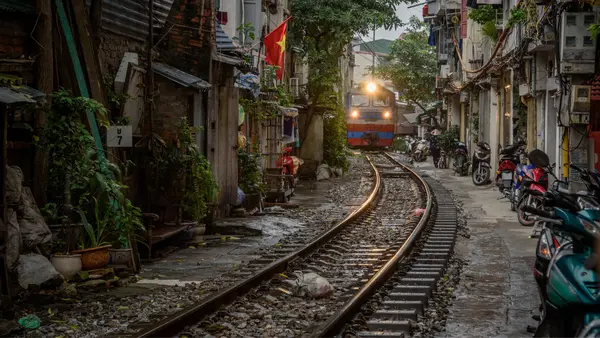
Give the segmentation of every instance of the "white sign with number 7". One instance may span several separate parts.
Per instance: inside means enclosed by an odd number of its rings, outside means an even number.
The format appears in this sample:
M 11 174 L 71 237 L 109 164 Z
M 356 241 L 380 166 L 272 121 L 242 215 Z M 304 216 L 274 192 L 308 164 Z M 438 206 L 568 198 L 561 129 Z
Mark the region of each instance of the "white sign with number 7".
M 112 148 L 117 147 L 132 147 L 133 143 L 132 136 L 132 126 L 110 126 L 107 131 L 107 146 Z

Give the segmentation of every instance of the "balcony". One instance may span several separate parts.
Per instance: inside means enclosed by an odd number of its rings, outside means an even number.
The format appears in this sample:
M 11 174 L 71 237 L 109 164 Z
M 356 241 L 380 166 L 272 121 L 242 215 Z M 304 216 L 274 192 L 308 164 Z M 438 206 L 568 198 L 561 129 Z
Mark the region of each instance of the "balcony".
M 438 16 L 444 15 L 448 13 L 454 12 L 458 12 L 460 15 L 461 5 L 461 0 L 438 0 L 435 2 L 435 6 L 430 5 L 429 15 L 430 14 Z

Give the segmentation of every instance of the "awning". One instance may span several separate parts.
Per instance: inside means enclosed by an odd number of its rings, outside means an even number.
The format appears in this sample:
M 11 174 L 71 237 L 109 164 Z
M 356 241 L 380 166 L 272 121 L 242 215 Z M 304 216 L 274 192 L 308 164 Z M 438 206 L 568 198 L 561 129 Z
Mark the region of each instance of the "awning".
M 288 107 L 279 106 L 279 111 L 286 117 L 297 117 L 298 115 L 298 108 Z
M 228 64 L 234 66 L 240 66 L 244 64 L 244 60 L 243 59 L 217 52 L 217 53 L 213 54 L 213 59 L 218 62 Z
M 404 114 L 404 116 L 409 123 L 412 124 L 416 124 L 417 120 L 417 118 L 422 114 L 418 113 L 414 113 L 410 114 Z
M 35 103 L 40 102 L 40 99 L 44 98 L 45 94 L 42 92 L 27 86 L 23 85 L 23 86 L 0 87 L 0 103 L 8 104 L 23 103 Z
M 437 108 L 442 106 L 442 101 L 436 101 L 432 103 L 431 103 L 425 107 L 426 111 L 428 111 L 432 110 L 437 109 Z
M 225 33 L 217 19 L 215 17 L 215 27 L 216 47 L 217 51 L 221 52 L 226 51 L 234 51 L 239 48 L 229 36 Z
M 234 86 L 238 88 L 249 90 L 255 96 L 253 97 L 258 97 L 260 93 L 260 79 L 256 74 L 250 73 L 244 74 L 238 70 L 236 70 L 235 75 L 235 82 Z
M 209 83 L 193 75 L 187 73 L 168 65 L 161 63 L 154 63 L 153 68 L 154 72 L 184 87 L 189 88 L 194 88 L 200 90 L 206 90 L 212 87 Z

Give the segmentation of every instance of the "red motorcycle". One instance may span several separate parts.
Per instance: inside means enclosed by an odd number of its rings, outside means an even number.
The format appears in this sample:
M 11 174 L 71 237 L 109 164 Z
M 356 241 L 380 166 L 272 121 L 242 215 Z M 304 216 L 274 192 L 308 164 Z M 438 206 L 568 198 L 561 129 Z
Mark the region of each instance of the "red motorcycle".
M 513 181 L 513 175 L 517 165 L 520 163 L 519 154 L 520 151 L 525 142 L 521 141 L 516 144 L 508 146 L 500 150 L 499 155 L 500 159 L 495 182 L 497 187 L 499 188 L 499 191 L 505 195 L 510 192 L 512 187 Z
M 281 167 L 283 170 L 283 174 L 285 178 L 285 190 L 290 189 L 292 190 L 292 196 L 293 194 L 296 183 L 297 171 L 298 168 L 301 164 L 300 160 L 290 155 L 293 149 L 290 147 L 285 147 L 282 156 L 279 157 L 276 162 L 277 167 Z
M 535 220 L 530 214 L 523 211 L 523 206 L 529 206 L 535 208 L 541 208 L 543 203 L 539 196 L 542 196 L 548 190 L 548 176 L 550 172 L 552 174 L 553 166 L 549 165 L 546 154 L 537 148 L 528 154 L 528 158 L 531 163 L 529 167 L 536 166 L 532 168 L 525 170 L 521 185 L 522 185 L 521 192 L 517 205 L 518 221 L 524 226 L 532 226 L 535 224 Z

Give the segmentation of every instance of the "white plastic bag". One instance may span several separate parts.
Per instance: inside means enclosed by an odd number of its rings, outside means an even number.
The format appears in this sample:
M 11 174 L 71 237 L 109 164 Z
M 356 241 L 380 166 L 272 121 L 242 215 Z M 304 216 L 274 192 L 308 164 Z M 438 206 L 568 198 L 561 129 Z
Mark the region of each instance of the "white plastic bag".
M 295 285 L 294 294 L 301 297 L 307 296 L 313 298 L 320 298 L 330 296 L 333 292 L 333 286 L 324 278 L 315 273 L 306 273 L 308 274 L 303 274 L 295 281 Z

